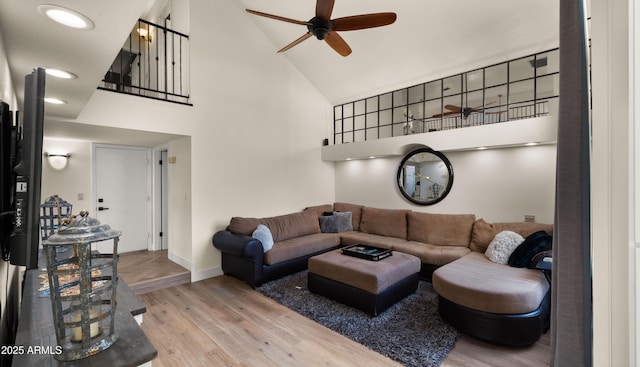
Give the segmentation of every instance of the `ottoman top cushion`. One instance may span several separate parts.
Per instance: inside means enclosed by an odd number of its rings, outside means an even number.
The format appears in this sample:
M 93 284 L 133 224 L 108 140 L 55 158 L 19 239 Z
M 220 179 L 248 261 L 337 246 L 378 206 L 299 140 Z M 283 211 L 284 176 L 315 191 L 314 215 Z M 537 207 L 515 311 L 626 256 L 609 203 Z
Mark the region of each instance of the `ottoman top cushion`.
M 342 254 L 341 250 L 335 250 L 310 258 L 308 266 L 309 272 L 339 282 L 364 290 L 373 294 L 377 294 L 406 277 L 419 272 L 421 264 L 420 259 L 414 256 L 398 252 L 393 252 L 393 255 L 378 261 L 372 261 L 358 258 Z

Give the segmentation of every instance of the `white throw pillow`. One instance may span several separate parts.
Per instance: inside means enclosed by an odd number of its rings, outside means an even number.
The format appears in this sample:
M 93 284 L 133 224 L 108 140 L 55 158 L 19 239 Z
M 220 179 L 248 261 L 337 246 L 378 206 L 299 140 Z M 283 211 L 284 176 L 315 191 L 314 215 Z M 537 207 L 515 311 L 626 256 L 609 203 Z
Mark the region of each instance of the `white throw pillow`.
M 524 240 L 522 236 L 512 231 L 502 231 L 496 235 L 487 248 L 485 252 L 486 257 L 493 262 L 500 264 L 507 264 L 509 258 L 512 253 Z
M 271 232 L 269 228 L 263 224 L 259 224 L 252 234 L 252 237 L 255 238 L 261 242 L 265 253 L 273 247 L 274 243 L 273 237 Z

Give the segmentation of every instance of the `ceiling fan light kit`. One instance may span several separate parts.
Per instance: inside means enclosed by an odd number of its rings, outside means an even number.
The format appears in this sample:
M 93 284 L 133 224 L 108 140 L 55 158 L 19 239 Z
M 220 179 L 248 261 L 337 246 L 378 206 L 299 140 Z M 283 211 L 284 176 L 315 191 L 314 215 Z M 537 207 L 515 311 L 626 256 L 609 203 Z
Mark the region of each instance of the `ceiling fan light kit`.
M 348 56 L 352 51 L 350 47 L 342 37 L 336 32 L 341 31 L 350 31 L 385 26 L 394 23 L 397 17 L 395 13 L 379 13 L 367 14 L 331 19 L 331 15 L 335 0 L 317 0 L 315 16 L 308 21 L 300 21 L 292 19 L 248 9 L 245 10 L 252 14 L 277 20 L 307 26 L 308 32 L 291 43 L 282 48 L 277 52 L 283 52 L 299 44 L 313 35 L 319 40 L 323 40 L 338 53 L 343 56 Z

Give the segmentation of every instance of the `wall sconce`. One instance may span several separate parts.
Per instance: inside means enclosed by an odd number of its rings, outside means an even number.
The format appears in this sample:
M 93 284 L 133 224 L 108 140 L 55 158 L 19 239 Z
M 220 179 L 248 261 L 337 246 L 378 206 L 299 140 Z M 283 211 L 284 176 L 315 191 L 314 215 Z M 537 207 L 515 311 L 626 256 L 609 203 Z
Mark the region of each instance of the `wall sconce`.
M 150 44 L 152 41 L 152 39 L 148 28 L 139 27 L 137 30 L 138 33 L 140 37 L 143 41 L 148 41 Z
M 44 155 L 47 159 L 51 167 L 56 170 L 61 170 L 65 168 L 67 164 L 68 158 L 72 157 L 71 156 L 70 154 L 50 154 L 45 152 Z

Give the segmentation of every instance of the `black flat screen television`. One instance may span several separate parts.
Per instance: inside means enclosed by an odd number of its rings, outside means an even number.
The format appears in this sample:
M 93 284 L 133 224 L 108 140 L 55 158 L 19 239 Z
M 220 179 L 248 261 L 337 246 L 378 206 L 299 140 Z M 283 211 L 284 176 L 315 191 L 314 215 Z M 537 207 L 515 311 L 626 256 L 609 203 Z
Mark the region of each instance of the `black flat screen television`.
M 22 136 L 17 145 L 16 164 L 14 168 L 15 178 L 15 187 L 14 204 L 15 208 L 13 232 L 9 238 L 11 264 L 25 266 L 29 269 L 38 268 L 38 251 L 40 239 L 39 233 L 41 188 L 43 132 L 44 118 L 45 70 L 39 67 L 25 77 L 24 105 L 22 112 L 23 120 L 21 126 Z
M 2 250 L 2 259 L 8 262 L 9 256 L 9 237 L 13 231 L 14 198 L 15 186 L 15 176 L 13 169 L 15 162 L 16 136 L 17 130 L 13 122 L 13 114 L 8 104 L 0 101 L 0 247 Z

